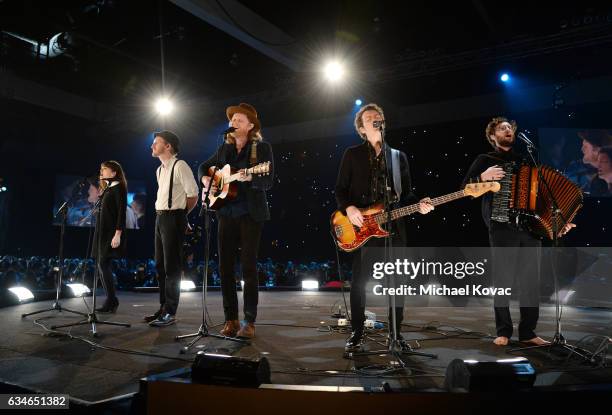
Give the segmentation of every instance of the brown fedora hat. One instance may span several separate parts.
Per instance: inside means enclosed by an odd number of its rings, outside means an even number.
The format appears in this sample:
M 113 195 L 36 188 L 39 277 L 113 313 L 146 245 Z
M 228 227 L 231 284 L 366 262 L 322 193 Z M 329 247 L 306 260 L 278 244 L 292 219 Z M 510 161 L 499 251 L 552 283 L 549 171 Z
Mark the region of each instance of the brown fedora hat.
M 253 133 L 257 133 L 261 130 L 261 126 L 260 122 L 258 118 L 257 112 L 253 106 L 249 104 L 245 103 L 241 103 L 236 106 L 230 106 L 226 109 L 226 113 L 228 120 L 231 120 L 235 113 L 241 113 L 247 116 L 250 122 L 254 124 Z

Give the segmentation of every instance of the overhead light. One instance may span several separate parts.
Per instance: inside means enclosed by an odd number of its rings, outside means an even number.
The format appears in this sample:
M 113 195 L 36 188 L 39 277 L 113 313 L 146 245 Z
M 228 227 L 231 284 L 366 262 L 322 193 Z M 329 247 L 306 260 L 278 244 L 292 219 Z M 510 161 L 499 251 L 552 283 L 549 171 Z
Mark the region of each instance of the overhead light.
M 79 283 L 68 283 L 70 284 L 66 284 L 70 289 L 74 297 L 81 297 L 87 294 L 91 293 L 91 291 L 86 285 Z
M 196 286 L 194 282 L 190 280 L 181 280 L 180 286 L 180 290 L 183 291 L 191 291 L 196 289 Z
M 9 288 L 9 291 L 15 295 L 20 303 L 28 301 L 34 299 L 34 296 L 32 292 L 28 289 L 24 287 L 18 286 L 17 287 L 13 287 Z
M 500 77 L 500 80 L 505 83 L 509 82 L 510 80 L 510 75 L 507 73 L 502 73 Z
M 342 64 L 336 61 L 331 61 L 326 64 L 323 71 L 326 79 L 331 82 L 338 82 L 343 78 L 345 74 L 345 70 Z
M 169 114 L 173 112 L 174 108 L 174 105 L 172 101 L 171 101 L 167 98 L 160 98 L 156 101 L 155 106 L 155 108 L 158 113 L 159 114 L 163 116 L 169 115 Z

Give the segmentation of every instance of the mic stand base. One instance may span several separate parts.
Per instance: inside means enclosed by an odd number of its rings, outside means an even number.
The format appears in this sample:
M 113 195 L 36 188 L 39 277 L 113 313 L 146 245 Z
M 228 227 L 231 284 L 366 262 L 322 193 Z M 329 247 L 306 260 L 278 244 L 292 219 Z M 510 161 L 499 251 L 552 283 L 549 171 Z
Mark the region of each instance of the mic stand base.
M 46 309 L 42 309 L 37 311 L 22 314 L 21 317 L 23 318 L 45 312 L 54 311 L 63 312 L 67 312 L 77 314 L 83 316 L 87 316 L 87 314 L 82 312 L 75 311 L 70 309 L 64 308 L 59 301 L 56 300 L 53 304 L 52 307 Z
M 201 339 L 205 337 L 211 337 L 231 341 L 245 345 L 250 345 L 250 341 L 233 337 L 224 336 L 219 334 L 213 334 L 209 332 L 207 325 L 202 324 L 196 333 L 181 335 L 175 337 L 175 341 L 181 341 L 179 340 L 195 337 L 195 338 L 180 350 L 181 355 L 187 352 Z
M 347 352 L 343 356 L 348 359 L 356 357 L 377 355 L 380 356 L 391 356 L 395 358 L 399 367 L 406 368 L 407 366 L 402 357 L 405 356 L 417 356 L 437 359 L 438 355 L 419 352 L 414 351 L 410 345 L 405 340 L 390 339 L 387 349 L 367 351 Z
M 98 337 L 97 329 L 97 325 L 109 325 L 125 327 L 130 327 L 132 326 L 128 323 L 115 322 L 99 320 L 95 311 L 85 315 L 87 318 L 79 322 L 60 325 L 54 325 L 49 328 L 53 329 L 57 329 L 62 328 L 82 325 L 91 324 L 91 331 L 93 337 Z

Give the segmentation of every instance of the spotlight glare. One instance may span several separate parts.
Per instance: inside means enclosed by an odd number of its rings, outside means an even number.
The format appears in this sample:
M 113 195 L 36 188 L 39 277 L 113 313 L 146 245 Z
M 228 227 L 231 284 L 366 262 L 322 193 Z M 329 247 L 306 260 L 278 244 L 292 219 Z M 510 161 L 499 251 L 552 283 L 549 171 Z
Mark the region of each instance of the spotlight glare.
M 19 287 L 13 287 L 9 288 L 9 291 L 13 293 L 17 298 L 20 303 L 23 302 L 34 299 L 34 296 L 30 290 L 24 287 L 17 286 Z
M 69 283 L 71 284 L 66 284 L 70 289 L 75 297 L 81 297 L 91 292 L 89 288 L 85 285 L 80 283 Z
M 174 110 L 174 105 L 169 99 L 165 98 L 159 98 L 156 102 L 155 106 L 156 110 L 159 114 L 163 116 L 168 115 Z
M 327 63 L 324 69 L 324 74 L 328 81 L 332 82 L 336 82 L 343 78 L 345 71 L 343 67 L 340 63 L 334 61 Z
M 355 101 L 355 105 L 360 106 L 362 105 L 363 101 L 360 99 L 356 99 Z
M 302 289 L 305 290 L 318 290 L 319 286 L 319 282 L 315 280 L 303 280 L 302 283 Z
M 504 73 L 500 76 L 500 80 L 503 82 L 508 82 L 510 78 L 510 77 L 508 73 Z
M 180 286 L 180 290 L 183 291 L 188 291 L 195 290 L 196 287 L 194 282 L 190 280 L 181 280 Z

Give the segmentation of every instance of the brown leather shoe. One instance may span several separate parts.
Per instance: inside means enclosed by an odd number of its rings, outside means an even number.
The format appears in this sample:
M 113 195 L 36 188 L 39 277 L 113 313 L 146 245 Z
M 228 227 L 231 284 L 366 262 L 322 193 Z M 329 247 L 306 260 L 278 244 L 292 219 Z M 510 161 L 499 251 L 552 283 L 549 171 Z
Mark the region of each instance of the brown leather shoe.
M 235 337 L 237 333 L 240 328 L 240 322 L 237 320 L 229 320 L 231 321 L 226 321 L 224 327 L 220 330 L 220 334 L 227 337 Z
M 237 337 L 248 338 L 253 338 L 255 335 L 255 328 L 254 323 L 247 323 L 237 332 Z

